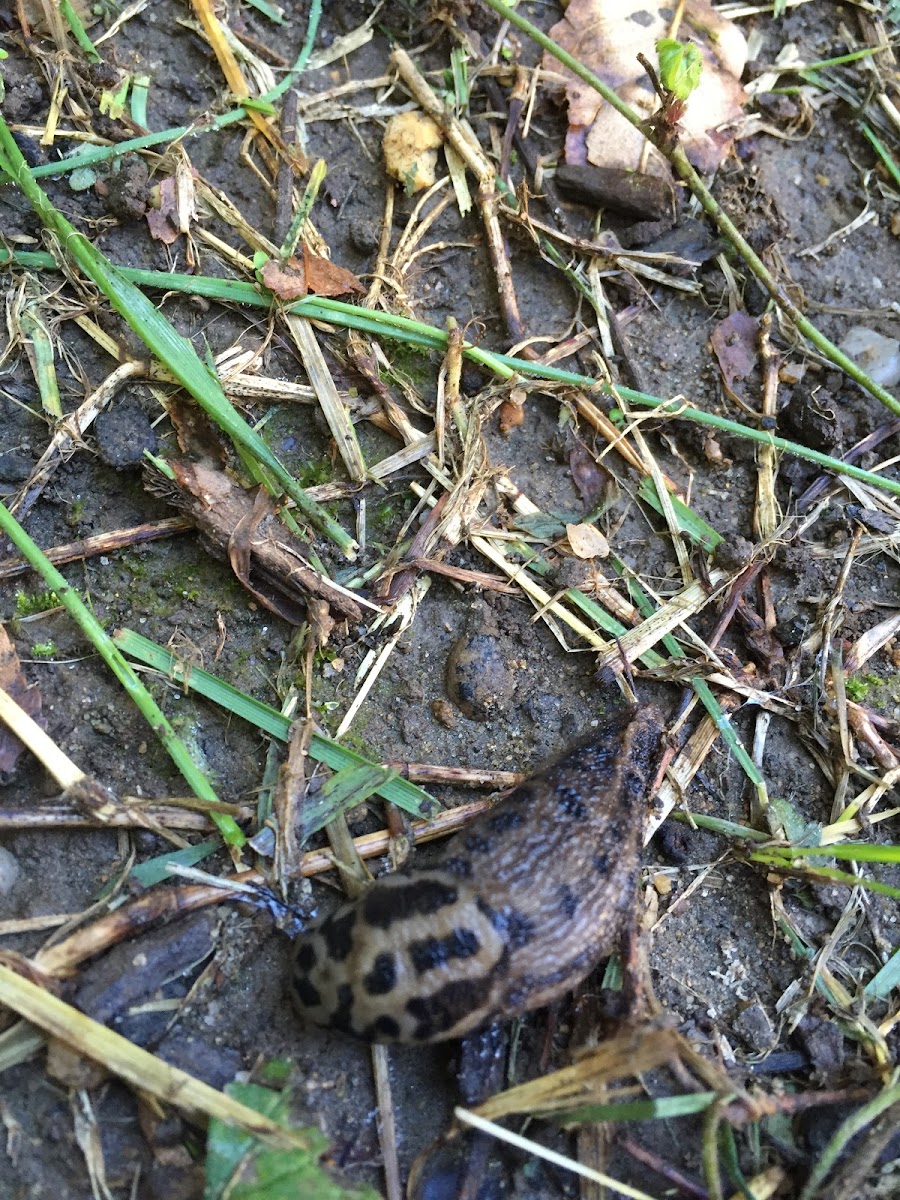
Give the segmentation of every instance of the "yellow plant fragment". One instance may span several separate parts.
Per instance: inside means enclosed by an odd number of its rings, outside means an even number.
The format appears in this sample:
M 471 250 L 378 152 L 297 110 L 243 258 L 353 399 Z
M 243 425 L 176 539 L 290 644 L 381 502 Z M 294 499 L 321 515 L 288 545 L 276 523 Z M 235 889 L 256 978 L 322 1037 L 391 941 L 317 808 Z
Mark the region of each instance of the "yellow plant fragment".
M 383 139 L 383 148 L 387 173 L 402 183 L 409 195 L 434 185 L 437 160 L 437 150 L 442 144 L 440 127 L 420 110 L 397 114 L 388 122 Z
M 567 538 L 573 554 L 579 559 L 606 558 L 610 551 L 609 543 L 604 535 L 592 525 L 584 523 L 578 524 L 566 524 L 566 530 Z

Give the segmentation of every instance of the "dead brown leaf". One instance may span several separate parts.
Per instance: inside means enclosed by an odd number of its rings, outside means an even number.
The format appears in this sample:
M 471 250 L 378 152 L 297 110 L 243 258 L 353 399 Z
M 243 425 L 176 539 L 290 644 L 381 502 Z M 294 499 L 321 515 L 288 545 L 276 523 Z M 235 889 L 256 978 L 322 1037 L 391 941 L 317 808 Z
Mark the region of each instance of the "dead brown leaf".
M 305 264 L 294 257 L 284 262 L 274 259 L 269 259 L 262 268 L 260 274 L 263 283 L 278 299 L 287 302 L 305 297 L 309 291 Z
M 332 297 L 350 293 L 364 293 L 365 289 L 353 273 L 328 259 L 316 254 L 303 243 L 303 261 L 293 257 L 284 262 L 272 259 L 266 262 L 260 273 L 263 283 L 280 300 L 287 302 L 301 298 L 311 292 L 319 296 Z
M 151 236 L 167 245 L 171 245 L 180 237 L 176 182 L 173 176 L 162 180 L 154 192 L 159 201 L 147 209 L 146 219 Z
M 757 345 L 759 330 L 757 321 L 738 309 L 718 324 L 710 337 L 710 343 L 719 364 L 725 386 L 731 393 L 735 380 L 743 380 L 750 374 L 757 362 Z
M 610 549 L 608 541 L 604 535 L 591 524 L 566 524 L 566 532 L 568 541 L 573 554 L 580 559 L 604 558 L 609 555 Z
M 550 36 L 603 79 L 623 100 L 647 118 L 653 111 L 654 92 L 636 56 L 641 52 L 652 62 L 656 61 L 655 44 L 659 38 L 668 36 L 671 7 L 663 0 L 571 0 L 563 19 L 551 29 Z M 704 64 L 700 85 L 690 97 L 681 124 L 682 144 L 692 163 L 703 172 L 713 172 L 728 152 L 733 138 L 719 129 L 741 117 L 745 94 L 739 81 L 746 61 L 746 42 L 738 27 L 718 14 L 706 0 L 687 0 L 685 18 L 679 33 L 680 40 L 691 39 L 703 53 Z M 642 134 L 615 111 L 591 87 L 563 69 L 554 57 L 544 54 L 543 69 L 564 75 L 570 123 L 566 141 L 566 161 L 570 166 L 590 162 L 597 166 L 637 169 L 645 142 Z M 669 171 L 659 156 L 651 156 L 650 170 L 663 175 Z
M 353 273 L 328 259 L 313 253 L 304 242 L 303 248 L 306 275 L 309 291 L 320 296 L 331 297 L 349 293 L 363 294 L 365 289 Z
M 309 547 L 281 523 L 267 494 L 242 488 L 210 461 L 195 463 L 184 460 L 171 460 L 177 492 L 157 482 L 153 485 L 172 503 L 191 516 L 209 549 L 228 560 L 240 581 L 261 605 L 293 624 L 302 624 L 307 620 L 309 596 L 323 598 L 335 612 L 355 622 L 362 621 L 363 608 L 352 592 L 337 585 L 314 570 L 308 563 Z

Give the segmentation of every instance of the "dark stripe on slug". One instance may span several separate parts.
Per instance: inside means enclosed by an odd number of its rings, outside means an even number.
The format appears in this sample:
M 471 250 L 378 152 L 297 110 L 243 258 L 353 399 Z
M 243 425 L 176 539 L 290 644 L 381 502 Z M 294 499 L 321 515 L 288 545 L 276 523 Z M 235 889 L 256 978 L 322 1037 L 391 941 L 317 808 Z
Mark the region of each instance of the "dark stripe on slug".
M 410 917 L 420 915 L 425 916 L 433 914 L 442 908 L 456 903 L 458 896 L 457 889 L 440 881 L 427 878 L 411 878 L 401 886 L 379 887 L 376 883 L 363 898 L 363 918 L 376 928 L 387 929 L 396 921 L 404 921 Z
M 491 992 L 492 982 L 490 977 L 483 977 L 479 979 L 451 981 L 437 992 L 426 998 L 414 998 L 407 1002 L 406 1011 L 417 1023 L 413 1036 L 415 1040 L 426 1041 L 450 1029 L 462 1019 L 486 1004 Z
M 451 959 L 458 958 L 464 959 L 479 954 L 480 942 L 473 930 L 457 928 L 445 938 L 429 938 L 411 943 L 409 947 L 410 959 L 417 974 L 421 975 L 430 970 L 446 966 Z
M 370 995 L 385 995 L 394 989 L 397 976 L 395 955 L 389 952 L 382 952 L 377 955 L 373 963 L 372 970 L 363 977 L 363 986 Z
M 579 898 L 568 884 L 561 884 L 558 894 L 561 908 L 566 917 L 571 919 L 575 914 L 578 908 L 579 902 Z

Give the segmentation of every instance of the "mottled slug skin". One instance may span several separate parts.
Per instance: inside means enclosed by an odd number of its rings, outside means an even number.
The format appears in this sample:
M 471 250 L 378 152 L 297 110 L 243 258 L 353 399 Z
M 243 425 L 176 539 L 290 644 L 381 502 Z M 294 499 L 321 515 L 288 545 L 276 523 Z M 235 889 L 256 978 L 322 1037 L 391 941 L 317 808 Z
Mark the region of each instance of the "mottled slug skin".
M 618 712 L 445 844 L 440 860 L 378 879 L 360 898 L 344 905 L 296 940 L 292 984 L 293 1002 L 305 1020 L 375 1041 L 430 1042 L 459 1037 L 488 1023 L 544 1006 L 573 988 L 614 945 L 635 894 L 649 769 L 662 729 L 658 712 L 648 707 Z

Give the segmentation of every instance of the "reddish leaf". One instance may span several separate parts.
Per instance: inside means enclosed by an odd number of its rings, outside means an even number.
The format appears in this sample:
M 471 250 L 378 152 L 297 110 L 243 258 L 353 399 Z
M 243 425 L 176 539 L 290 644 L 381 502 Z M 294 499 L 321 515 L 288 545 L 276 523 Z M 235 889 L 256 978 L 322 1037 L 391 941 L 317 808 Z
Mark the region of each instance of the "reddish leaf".
M 364 293 L 365 289 L 353 273 L 323 257 L 313 254 L 304 242 L 303 250 L 309 291 L 320 296 L 331 297 L 353 292 Z
M 41 711 L 41 696 L 38 687 L 28 683 L 22 671 L 17 653 L 2 624 L 0 624 L 0 688 L 7 692 L 25 712 L 35 720 L 39 719 Z M 5 724 L 0 724 L 0 775 L 8 775 L 12 773 L 24 748 L 22 742 L 9 731 Z
M 264 285 L 281 301 L 291 301 L 305 297 L 309 291 L 306 266 L 292 256 L 286 263 L 270 258 L 264 265 L 260 273 Z

